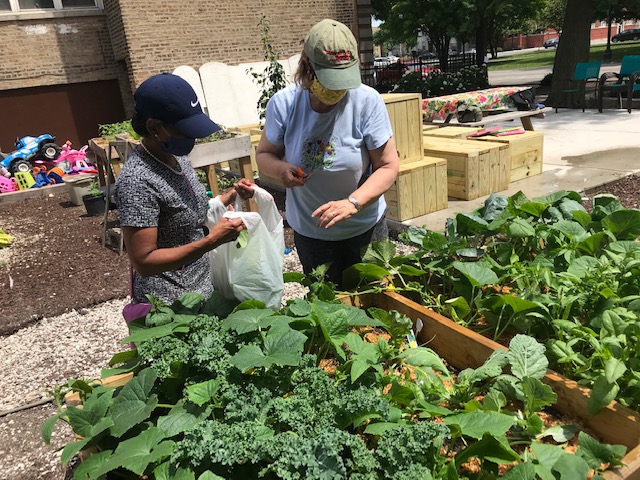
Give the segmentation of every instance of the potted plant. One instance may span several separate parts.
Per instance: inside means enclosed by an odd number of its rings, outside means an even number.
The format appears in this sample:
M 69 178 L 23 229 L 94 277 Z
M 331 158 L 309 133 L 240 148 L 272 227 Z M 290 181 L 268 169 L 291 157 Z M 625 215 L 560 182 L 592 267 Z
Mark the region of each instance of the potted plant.
M 104 213 L 105 205 L 105 192 L 100 188 L 96 179 L 91 183 L 88 195 L 82 195 L 82 200 L 86 210 L 88 216 L 95 216 L 100 215 Z

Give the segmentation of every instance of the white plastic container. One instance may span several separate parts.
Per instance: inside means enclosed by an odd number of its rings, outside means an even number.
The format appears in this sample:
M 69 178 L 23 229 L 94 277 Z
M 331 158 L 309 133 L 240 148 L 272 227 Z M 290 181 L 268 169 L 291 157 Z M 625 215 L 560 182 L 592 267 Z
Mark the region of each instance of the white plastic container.
M 82 197 L 89 194 L 91 183 L 97 178 L 97 174 L 81 174 L 77 175 L 63 177 L 64 183 L 68 185 L 70 200 L 74 205 L 83 205 Z

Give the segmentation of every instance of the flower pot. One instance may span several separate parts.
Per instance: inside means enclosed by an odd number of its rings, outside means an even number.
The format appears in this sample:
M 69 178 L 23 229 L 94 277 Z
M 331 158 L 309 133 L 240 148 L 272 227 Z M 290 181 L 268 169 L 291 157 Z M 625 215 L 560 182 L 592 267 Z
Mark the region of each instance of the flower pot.
M 91 194 L 85 195 L 82 198 L 88 216 L 95 216 L 104 214 L 105 210 L 105 196 L 103 192 L 102 194 L 98 195 Z
M 70 200 L 74 205 L 82 205 L 83 203 L 82 197 L 89 194 L 91 184 L 98 176 L 94 174 L 81 174 L 77 175 L 63 177 L 64 183 L 68 185 L 68 188 Z

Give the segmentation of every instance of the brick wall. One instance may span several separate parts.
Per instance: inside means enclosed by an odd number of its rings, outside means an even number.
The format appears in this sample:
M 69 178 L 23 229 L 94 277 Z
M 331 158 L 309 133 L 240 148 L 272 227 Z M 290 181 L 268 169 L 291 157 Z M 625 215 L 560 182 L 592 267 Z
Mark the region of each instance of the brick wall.
M 4 21 L 0 22 L 0 37 L 2 41 L 0 60 L 0 90 L 114 79 L 119 77 L 104 14 L 95 16 L 56 18 L 34 20 Z
M 202 0 L 197 2 L 168 0 L 118 0 L 129 53 L 129 77 L 133 89 L 149 76 L 162 71 L 171 71 L 179 65 L 186 65 L 196 68 L 207 62 L 216 61 L 234 65 L 245 62 L 261 61 L 263 57 L 260 28 L 257 23 L 264 12 L 271 25 L 272 43 L 282 59 L 300 52 L 302 39 L 311 26 L 323 18 L 334 18 L 348 25 L 358 35 L 355 0 Z

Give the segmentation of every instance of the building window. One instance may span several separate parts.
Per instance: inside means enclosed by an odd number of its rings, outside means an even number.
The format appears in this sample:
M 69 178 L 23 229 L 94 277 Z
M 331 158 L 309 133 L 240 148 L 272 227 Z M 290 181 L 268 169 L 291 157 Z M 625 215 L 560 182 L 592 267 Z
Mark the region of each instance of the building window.
M 31 12 L 35 10 L 69 10 L 81 8 L 96 8 L 103 9 L 103 0 L 0 0 L 0 12 L 11 12 L 15 13 L 24 12 Z

